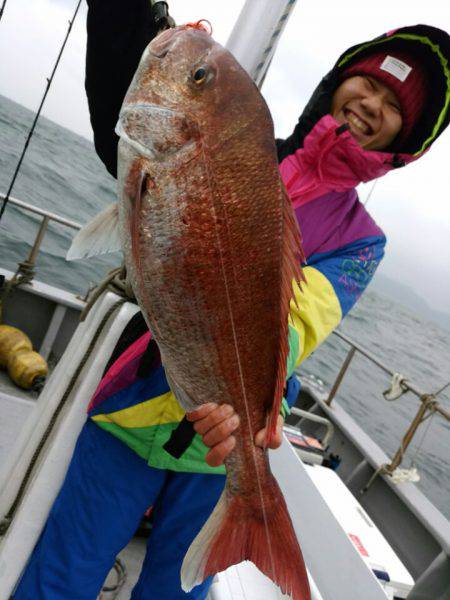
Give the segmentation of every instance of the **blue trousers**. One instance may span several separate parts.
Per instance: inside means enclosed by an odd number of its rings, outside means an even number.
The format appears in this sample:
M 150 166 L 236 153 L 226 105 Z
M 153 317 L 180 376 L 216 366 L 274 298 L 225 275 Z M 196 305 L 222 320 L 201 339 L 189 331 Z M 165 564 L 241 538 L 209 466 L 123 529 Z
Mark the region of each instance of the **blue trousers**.
M 181 590 L 180 581 L 181 563 L 190 544 L 208 517 L 223 490 L 225 479 L 224 475 L 207 475 L 171 472 L 153 468 L 120 441 L 88 420 L 81 432 L 64 482 L 50 513 L 48 520 L 13 596 L 14 600 L 95 600 L 117 555 L 127 544 L 136 530 L 144 513 L 149 506 L 153 506 L 154 522 L 140 576 L 131 596 L 132 600 L 205 600 L 212 580 L 207 580 L 187 594 Z

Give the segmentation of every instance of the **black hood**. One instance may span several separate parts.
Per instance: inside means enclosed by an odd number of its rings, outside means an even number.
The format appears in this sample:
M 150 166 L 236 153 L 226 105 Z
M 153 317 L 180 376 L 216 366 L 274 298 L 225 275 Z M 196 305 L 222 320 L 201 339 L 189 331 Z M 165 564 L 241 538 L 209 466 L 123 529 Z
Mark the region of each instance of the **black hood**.
M 332 97 L 341 80 L 342 72 L 364 57 L 379 51 L 393 52 L 398 49 L 413 55 L 425 66 L 430 82 L 430 87 L 426 103 L 422 114 L 409 137 L 402 143 L 401 147 L 395 147 L 395 141 L 389 151 L 395 154 L 401 153 L 417 157 L 424 152 L 447 127 L 450 117 L 450 36 L 445 32 L 437 28 L 425 25 L 416 25 L 398 29 L 382 35 L 371 41 L 355 45 L 342 54 L 331 71 L 322 79 L 304 110 L 292 135 L 283 142 L 278 144 L 279 160 L 292 153 L 303 145 L 304 138 L 321 118 L 330 112 Z

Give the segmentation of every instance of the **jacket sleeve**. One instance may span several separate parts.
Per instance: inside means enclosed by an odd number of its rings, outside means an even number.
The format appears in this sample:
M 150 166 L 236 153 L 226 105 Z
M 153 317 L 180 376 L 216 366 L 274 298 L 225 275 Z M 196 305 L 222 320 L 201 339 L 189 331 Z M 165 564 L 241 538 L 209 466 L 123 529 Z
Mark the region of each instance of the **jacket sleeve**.
M 385 237 L 380 235 L 361 239 L 328 253 L 312 255 L 304 269 L 306 283 L 302 284 L 301 289 L 294 283 L 295 302 L 291 301 L 289 332 L 290 351 L 288 359 L 288 377 L 292 374 L 295 368 L 317 348 L 332 332 L 355 304 L 369 283 L 384 254 Z
M 86 72 L 85 84 L 96 151 L 110 173 L 116 178 L 117 172 L 117 148 L 118 138 L 114 131 L 122 103 L 145 47 L 158 32 L 151 13 L 151 2 L 147 0 L 88 0 Z

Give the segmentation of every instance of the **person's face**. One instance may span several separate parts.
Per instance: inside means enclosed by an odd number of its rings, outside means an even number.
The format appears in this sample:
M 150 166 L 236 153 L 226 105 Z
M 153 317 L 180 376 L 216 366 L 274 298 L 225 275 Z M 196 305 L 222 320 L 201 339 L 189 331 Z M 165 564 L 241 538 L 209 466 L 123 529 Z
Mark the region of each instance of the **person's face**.
M 402 124 L 401 105 L 395 93 L 385 85 L 372 77 L 363 75 L 350 77 L 344 80 L 334 93 L 332 100 L 331 115 L 340 123 L 347 123 L 351 134 L 362 147 L 367 150 L 382 150 L 388 147 L 400 131 Z

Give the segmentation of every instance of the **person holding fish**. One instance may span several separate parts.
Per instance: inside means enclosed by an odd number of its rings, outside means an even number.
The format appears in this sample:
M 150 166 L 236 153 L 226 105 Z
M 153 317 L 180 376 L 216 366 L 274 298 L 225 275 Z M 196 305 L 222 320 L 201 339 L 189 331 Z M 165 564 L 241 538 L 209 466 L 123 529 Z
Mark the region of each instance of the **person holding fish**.
M 280 446 L 283 420 L 300 389 L 293 370 L 330 335 L 364 292 L 384 254 L 385 236 L 358 199 L 355 187 L 419 159 L 448 125 L 450 37 L 443 31 L 424 25 L 404 27 L 348 49 L 320 83 L 289 138 L 275 141 L 268 110 L 255 87 L 229 54 L 218 46 L 198 24 L 162 32 L 149 46 L 138 68 L 139 58 L 158 30 L 148 0 L 133 0 L 125 10 L 120 0 L 89 0 L 86 86 L 96 149 L 111 174 L 119 179 L 121 238 L 134 291 L 142 310 L 128 323 L 110 359 L 88 410 L 88 419 L 77 442 L 67 476 L 13 598 L 17 599 L 95 599 L 118 553 L 132 537 L 148 507 L 152 505 L 153 525 L 139 579 L 132 593 L 133 600 L 205 599 L 215 573 L 248 558 L 296 600 L 310 598 L 306 572 L 282 496 L 267 464 L 267 449 Z M 104 237 L 96 227 L 96 246 L 116 247 L 111 227 Z M 89 232 L 76 245 L 75 257 L 89 255 Z M 111 223 L 117 211 L 113 208 L 100 218 Z M 301 226 L 303 250 L 296 222 Z

